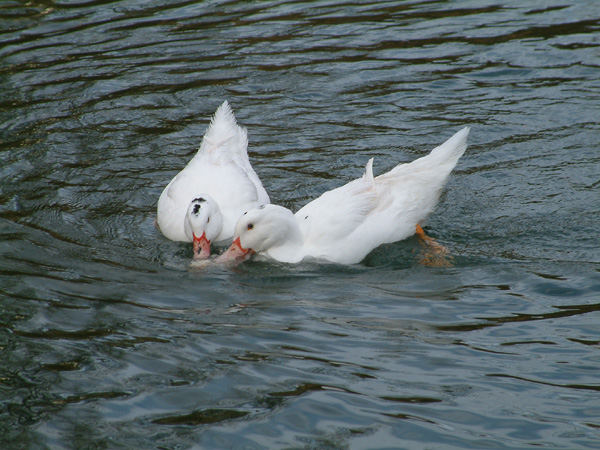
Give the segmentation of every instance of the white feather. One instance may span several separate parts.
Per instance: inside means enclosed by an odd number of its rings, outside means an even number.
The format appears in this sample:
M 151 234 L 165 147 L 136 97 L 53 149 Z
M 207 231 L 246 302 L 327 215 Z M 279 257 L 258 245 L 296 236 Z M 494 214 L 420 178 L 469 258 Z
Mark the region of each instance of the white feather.
M 410 163 L 398 165 L 388 172 L 373 178 L 372 159 L 368 162 L 363 176 L 331 191 L 326 192 L 299 210 L 295 215 L 282 213 L 285 208 L 273 205 L 250 211 L 237 222 L 235 236 L 239 238 L 242 246 L 284 262 L 297 262 L 307 257 L 323 259 L 334 262 L 351 264 L 360 262 L 369 252 L 379 245 L 406 239 L 415 233 L 417 224 L 422 224 L 433 210 L 452 170 L 467 147 L 468 126 L 457 133 L 429 154 Z
M 249 161 L 247 151 L 248 140 L 246 130 L 238 125 L 228 102 L 224 101 L 215 113 L 201 143 L 200 148 L 184 169 L 179 172 L 164 189 L 158 201 L 157 210 L 157 222 L 160 230 L 169 240 L 190 242 L 192 238 L 191 234 L 186 232 L 185 221 L 187 208 L 193 199 L 203 195 L 212 197 L 220 208 L 223 218 L 222 229 L 215 241 L 223 241 L 232 237 L 236 220 L 246 210 L 257 205 L 269 203 L 269 197 Z

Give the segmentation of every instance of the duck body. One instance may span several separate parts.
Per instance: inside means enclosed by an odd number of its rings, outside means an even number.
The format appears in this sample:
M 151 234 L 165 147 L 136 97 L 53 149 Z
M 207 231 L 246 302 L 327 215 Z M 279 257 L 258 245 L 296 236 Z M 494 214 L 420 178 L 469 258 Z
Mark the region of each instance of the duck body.
M 282 262 L 296 263 L 306 258 L 314 258 L 342 264 L 352 264 L 360 262 L 377 246 L 406 239 L 414 234 L 417 224 L 423 224 L 434 209 L 451 172 L 466 149 L 469 128 L 465 127 L 426 156 L 409 163 L 400 164 L 384 174 L 373 177 L 373 158 L 368 162 L 363 176 L 331 191 L 326 192 L 303 207 L 295 214 L 285 208 L 275 205 L 266 205 L 248 212 L 241 217 L 236 226 L 230 256 L 234 259 L 242 259 L 240 254 L 234 253 L 247 250 L 244 256 L 255 252 Z M 228 249 L 219 260 L 224 261 L 228 259 Z
M 249 161 L 247 151 L 248 140 L 246 130 L 238 125 L 229 104 L 226 100 L 217 110 L 205 134 L 199 150 L 184 168 L 166 185 L 159 198 L 157 208 L 157 224 L 164 236 L 173 241 L 193 242 L 194 238 L 194 230 L 187 216 L 191 213 L 190 205 L 193 200 L 211 207 L 214 215 L 220 215 L 219 221 L 213 218 L 213 223 L 220 221 L 221 227 L 212 227 L 210 239 L 217 242 L 231 239 L 237 219 L 244 211 L 261 204 L 269 203 L 269 197 Z

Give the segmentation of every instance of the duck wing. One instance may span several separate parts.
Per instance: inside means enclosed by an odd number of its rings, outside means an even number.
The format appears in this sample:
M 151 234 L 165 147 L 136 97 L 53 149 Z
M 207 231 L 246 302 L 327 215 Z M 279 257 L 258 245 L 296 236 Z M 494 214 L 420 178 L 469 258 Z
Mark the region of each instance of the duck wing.
M 368 163 L 364 176 L 335 189 L 326 192 L 300 209 L 295 215 L 303 235 L 305 248 L 307 255 L 339 262 L 344 262 L 346 258 L 342 253 L 348 253 L 347 243 L 353 240 L 354 235 L 366 221 L 368 217 L 378 206 L 378 199 L 377 190 L 373 179 L 371 158 Z M 361 250 L 356 246 L 353 251 Z

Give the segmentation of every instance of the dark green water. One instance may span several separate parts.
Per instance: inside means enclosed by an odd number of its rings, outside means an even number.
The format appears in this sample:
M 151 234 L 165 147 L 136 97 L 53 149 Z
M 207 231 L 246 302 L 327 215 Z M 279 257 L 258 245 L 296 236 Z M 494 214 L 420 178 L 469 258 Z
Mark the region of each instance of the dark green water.
M 600 2 L 543 1 L 265 2 L 6 0 L 0 3 L 0 448 L 353 448 L 600 448 Z M 274 202 L 296 209 L 324 191 L 361 175 L 368 157 L 375 156 L 375 174 L 423 155 L 466 124 L 472 127 L 469 144 L 427 229 L 455 256 L 453 268 L 430 268 L 419 263 L 421 249 L 415 238 L 377 249 L 362 264 L 351 266 L 252 262 L 234 270 L 189 271 L 190 247 L 165 240 L 153 226 L 159 192 L 196 151 L 213 110 L 226 98 L 249 133 L 251 161 Z

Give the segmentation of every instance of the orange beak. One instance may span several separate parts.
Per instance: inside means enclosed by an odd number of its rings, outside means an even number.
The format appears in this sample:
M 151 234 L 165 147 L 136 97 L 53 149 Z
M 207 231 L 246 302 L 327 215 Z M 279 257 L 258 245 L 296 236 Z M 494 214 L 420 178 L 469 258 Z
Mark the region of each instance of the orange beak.
M 232 243 L 228 249 L 216 259 L 216 262 L 221 263 L 240 263 L 247 259 L 254 254 L 253 250 L 249 248 L 246 249 L 242 247 L 240 237 L 237 237 Z
M 194 255 L 193 258 L 194 260 L 207 259 L 210 255 L 210 241 L 206 237 L 205 231 L 202 236 L 198 237 L 193 233 L 193 251 Z

